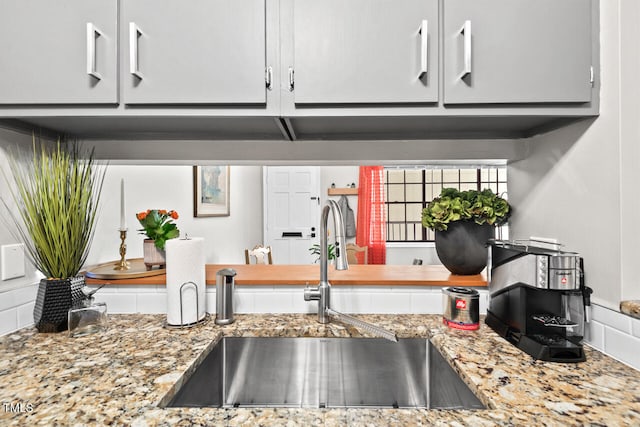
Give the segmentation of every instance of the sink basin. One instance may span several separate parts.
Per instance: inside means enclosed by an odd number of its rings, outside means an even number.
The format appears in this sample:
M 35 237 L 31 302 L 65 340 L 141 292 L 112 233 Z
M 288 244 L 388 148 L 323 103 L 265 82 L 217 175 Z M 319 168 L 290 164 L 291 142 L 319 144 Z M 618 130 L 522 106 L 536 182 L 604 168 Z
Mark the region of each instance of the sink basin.
M 167 405 L 171 407 L 216 407 L 221 408 L 248 407 L 350 408 L 355 407 L 400 408 L 477 409 L 485 408 L 428 340 L 424 339 L 401 339 L 396 343 L 381 339 L 357 338 L 280 338 L 224 337 L 212 350 Z

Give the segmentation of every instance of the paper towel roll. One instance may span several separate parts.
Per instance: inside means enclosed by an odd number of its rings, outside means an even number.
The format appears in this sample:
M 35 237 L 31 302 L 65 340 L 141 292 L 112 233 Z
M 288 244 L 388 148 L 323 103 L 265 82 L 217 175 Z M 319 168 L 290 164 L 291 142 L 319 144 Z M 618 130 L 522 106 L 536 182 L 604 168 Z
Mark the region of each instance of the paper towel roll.
M 190 237 L 186 239 L 171 239 L 166 242 L 166 275 L 167 297 L 167 324 L 175 326 L 194 323 L 204 318 L 206 313 L 206 303 L 205 292 L 206 288 L 205 275 L 204 238 Z M 182 294 L 182 323 L 180 309 L 180 289 L 183 284 L 192 281 L 196 286 L 188 284 L 183 287 Z

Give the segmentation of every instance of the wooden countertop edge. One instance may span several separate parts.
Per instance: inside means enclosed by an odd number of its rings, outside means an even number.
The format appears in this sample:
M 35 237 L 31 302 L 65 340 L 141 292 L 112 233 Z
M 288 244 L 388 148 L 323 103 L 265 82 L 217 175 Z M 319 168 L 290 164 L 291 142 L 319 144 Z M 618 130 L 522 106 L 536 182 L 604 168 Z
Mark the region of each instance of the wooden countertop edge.
M 478 275 L 470 276 L 451 275 L 444 267 L 435 265 L 417 266 L 356 265 L 345 271 L 336 271 L 331 267 L 329 273 L 329 280 L 332 285 L 343 286 L 456 286 L 487 287 L 487 282 L 484 272 Z M 295 286 L 316 285 L 319 280 L 319 267 L 315 265 L 223 265 L 207 264 L 206 269 L 206 285 L 215 285 L 217 271 L 226 268 L 233 268 L 237 273 L 235 284 L 245 286 Z M 129 279 L 104 279 L 86 278 L 86 284 L 91 285 L 103 284 L 128 286 L 135 285 L 166 285 L 166 274 L 153 276 Z

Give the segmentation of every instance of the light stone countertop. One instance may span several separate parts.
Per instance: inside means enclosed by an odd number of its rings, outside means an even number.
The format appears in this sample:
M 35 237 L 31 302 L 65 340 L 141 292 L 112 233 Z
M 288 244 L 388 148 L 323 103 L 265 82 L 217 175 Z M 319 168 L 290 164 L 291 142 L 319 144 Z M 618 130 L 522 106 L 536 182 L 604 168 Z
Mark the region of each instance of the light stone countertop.
M 80 338 L 70 338 L 65 334 L 40 334 L 30 327 L 0 338 L 0 425 L 157 425 L 272 426 L 443 425 L 640 425 L 640 372 L 587 347 L 587 362 L 575 364 L 561 364 L 535 361 L 500 337 L 483 324 L 479 331 L 459 331 L 446 328 L 437 315 L 362 315 L 358 317 L 396 332 L 399 338 L 428 337 L 489 409 L 485 410 L 363 409 L 268 409 L 160 408 L 158 403 L 170 400 L 176 381 L 182 382 L 221 336 L 361 336 L 359 332 L 336 323 L 320 326 L 313 315 L 237 315 L 235 323 L 222 327 L 211 321 L 190 329 L 167 329 L 163 327 L 165 315 L 109 315 L 110 328 L 105 332 Z

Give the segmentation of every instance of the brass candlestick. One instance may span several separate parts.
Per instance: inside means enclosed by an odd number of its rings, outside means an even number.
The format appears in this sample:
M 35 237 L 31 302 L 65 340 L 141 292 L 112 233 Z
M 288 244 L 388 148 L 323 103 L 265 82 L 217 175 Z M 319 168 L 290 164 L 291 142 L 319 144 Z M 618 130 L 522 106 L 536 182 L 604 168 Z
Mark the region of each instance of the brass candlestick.
M 119 229 L 121 242 L 120 246 L 119 253 L 121 257 L 120 261 L 116 263 L 114 270 L 121 271 L 130 269 L 130 264 L 126 260 L 126 246 L 125 241 L 126 239 L 127 229 Z

